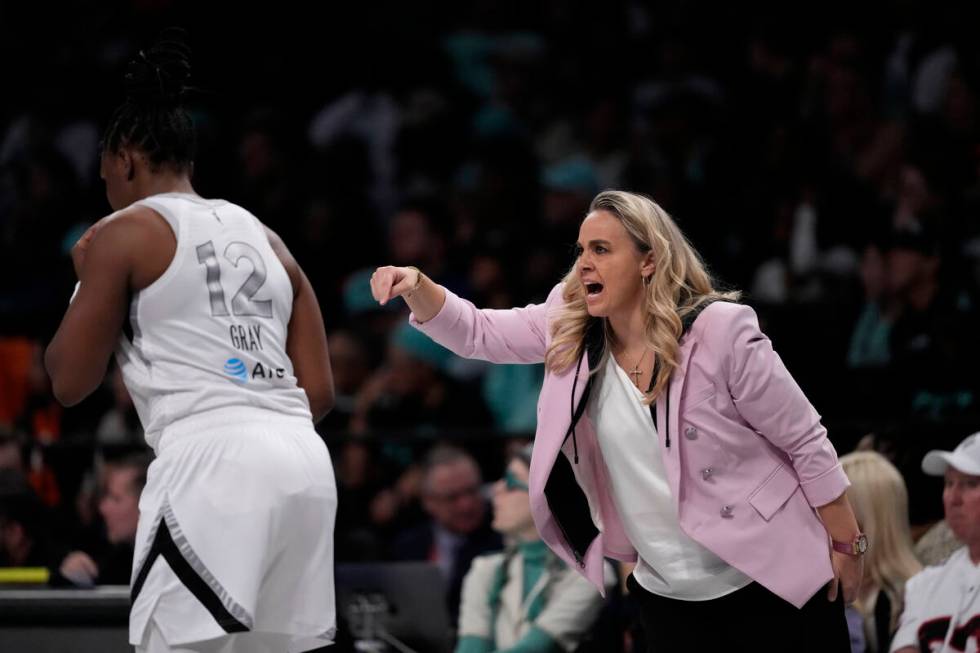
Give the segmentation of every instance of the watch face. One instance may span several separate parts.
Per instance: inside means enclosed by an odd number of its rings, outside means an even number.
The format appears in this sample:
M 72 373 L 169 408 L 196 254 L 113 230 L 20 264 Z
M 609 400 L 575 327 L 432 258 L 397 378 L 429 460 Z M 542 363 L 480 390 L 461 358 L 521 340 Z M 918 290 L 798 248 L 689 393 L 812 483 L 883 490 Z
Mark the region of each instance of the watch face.
M 865 534 L 860 534 L 857 539 L 855 543 L 857 552 L 864 555 L 868 549 L 869 545 L 867 537 Z

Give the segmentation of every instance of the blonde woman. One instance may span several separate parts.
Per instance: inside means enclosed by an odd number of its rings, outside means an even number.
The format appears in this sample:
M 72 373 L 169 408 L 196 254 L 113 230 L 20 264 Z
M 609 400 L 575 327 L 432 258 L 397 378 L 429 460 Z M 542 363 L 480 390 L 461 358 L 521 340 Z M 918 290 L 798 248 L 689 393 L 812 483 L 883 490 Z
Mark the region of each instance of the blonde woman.
M 898 625 L 898 619 L 903 603 L 905 581 L 922 569 L 913 552 L 908 515 L 908 495 L 904 481 L 898 470 L 880 453 L 869 451 L 859 451 L 842 456 L 840 461 L 851 483 L 847 494 L 860 527 L 875 544 L 865 557 L 864 578 L 854 606 L 863 617 L 866 652 L 871 653 L 886 652 Z
M 543 304 L 508 310 L 480 310 L 410 267 L 379 267 L 372 280 L 372 293 L 381 304 L 402 295 L 412 310 L 411 323 L 457 354 L 502 363 L 546 363 L 546 375 L 539 397 L 536 442 L 529 476 L 530 498 L 536 528 L 550 548 L 603 592 L 603 558 L 638 561 L 629 585 L 640 606 L 650 650 L 850 651 L 843 602 L 854 599 L 863 573 L 861 555 L 867 546 L 844 494 L 848 483 L 817 414 L 760 331 L 754 312 L 714 286 L 699 257 L 667 213 L 651 199 L 627 192 L 605 191 L 594 199 L 579 231 L 577 260 Z

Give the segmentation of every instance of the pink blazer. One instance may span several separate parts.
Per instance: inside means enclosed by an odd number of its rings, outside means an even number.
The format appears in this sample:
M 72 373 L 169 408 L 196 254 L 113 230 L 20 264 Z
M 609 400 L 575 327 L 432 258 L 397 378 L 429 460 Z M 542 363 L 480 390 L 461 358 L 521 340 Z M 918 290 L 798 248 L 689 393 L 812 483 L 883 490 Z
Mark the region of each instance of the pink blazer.
M 716 301 L 703 310 L 680 341 L 679 364 L 655 409 L 663 460 L 683 532 L 782 598 L 799 608 L 833 577 L 828 536 L 814 509 L 839 497 L 849 484 L 818 415 L 760 330 L 754 311 L 745 305 Z M 558 556 L 580 571 L 603 593 L 603 557 L 633 562 L 637 554 L 627 537 L 610 489 L 609 477 L 616 470 L 606 468 L 589 415 L 580 408 L 572 435 L 573 414 L 589 384 L 590 357 L 583 357 L 575 371 L 547 372 L 539 397 L 537 430 L 530 472 L 530 498 L 534 519 L 541 537 Z M 481 310 L 449 291 L 440 313 L 422 325 L 410 316 L 412 324 L 460 356 L 500 363 L 542 363 L 551 340 L 550 319 L 563 303 L 561 285 L 557 285 L 543 304 L 507 310 Z

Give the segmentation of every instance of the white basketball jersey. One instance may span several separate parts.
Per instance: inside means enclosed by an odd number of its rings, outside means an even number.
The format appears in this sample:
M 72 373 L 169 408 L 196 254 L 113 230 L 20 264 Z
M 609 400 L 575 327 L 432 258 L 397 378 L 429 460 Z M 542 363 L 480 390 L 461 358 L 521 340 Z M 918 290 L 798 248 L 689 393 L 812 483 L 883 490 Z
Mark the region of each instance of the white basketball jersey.
M 264 228 L 255 216 L 237 205 L 221 200 L 207 200 L 191 194 L 169 193 L 149 197 L 136 203 L 152 209 L 168 221 L 176 237 L 177 248 L 171 264 L 155 282 L 133 295 L 128 325 L 115 354 L 142 423 L 148 444 L 156 449 L 162 428 L 179 419 L 209 411 L 249 406 L 312 419 L 307 398 L 297 382 L 285 348 L 294 292 L 287 272 L 269 243 Z

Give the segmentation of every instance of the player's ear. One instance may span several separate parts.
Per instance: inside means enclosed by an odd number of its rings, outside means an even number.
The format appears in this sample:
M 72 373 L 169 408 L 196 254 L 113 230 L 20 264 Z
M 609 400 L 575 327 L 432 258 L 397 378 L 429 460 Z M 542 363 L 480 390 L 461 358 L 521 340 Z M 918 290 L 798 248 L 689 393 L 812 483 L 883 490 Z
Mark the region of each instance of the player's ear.
M 123 147 L 119 150 L 118 154 L 120 166 L 125 175 L 127 181 L 133 181 L 135 174 L 135 158 L 133 152 L 128 148 Z

